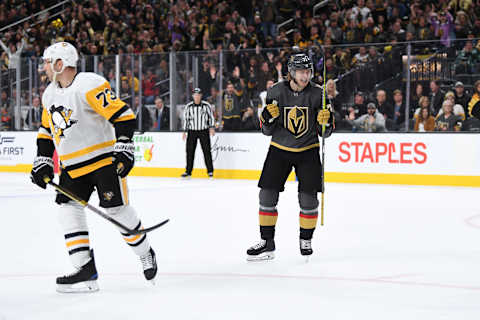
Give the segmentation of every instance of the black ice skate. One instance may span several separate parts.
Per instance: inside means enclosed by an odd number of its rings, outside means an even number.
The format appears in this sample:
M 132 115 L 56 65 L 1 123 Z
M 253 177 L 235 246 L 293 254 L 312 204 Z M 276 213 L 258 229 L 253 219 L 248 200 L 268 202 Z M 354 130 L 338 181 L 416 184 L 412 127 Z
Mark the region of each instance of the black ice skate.
M 275 243 L 273 239 L 269 240 L 264 240 L 262 239 L 261 241 L 247 250 L 247 261 L 257 261 L 270 260 L 274 259 Z
M 98 276 L 96 268 L 92 249 L 90 253 L 91 259 L 87 263 L 75 272 L 71 274 L 64 276 L 56 278 L 57 288 L 57 292 L 66 293 L 71 293 L 94 292 L 99 290 L 97 282 Z
M 145 278 L 153 284 L 155 284 L 154 279 L 157 273 L 157 266 L 155 254 L 154 250 L 151 247 L 147 254 L 140 256 L 140 258 L 142 265 Z
M 190 179 L 191 178 L 191 174 L 189 174 L 186 172 L 182 174 L 181 177 L 181 178 L 186 179 Z
M 311 240 L 300 239 L 300 252 L 302 256 L 308 256 L 312 255 L 313 252 L 311 244 Z

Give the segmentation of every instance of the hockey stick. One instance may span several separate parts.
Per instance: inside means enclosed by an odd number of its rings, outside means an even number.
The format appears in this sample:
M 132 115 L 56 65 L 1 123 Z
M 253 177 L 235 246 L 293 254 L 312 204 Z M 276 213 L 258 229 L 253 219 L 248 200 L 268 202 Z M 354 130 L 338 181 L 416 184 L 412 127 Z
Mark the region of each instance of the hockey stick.
M 169 222 L 169 218 L 151 227 L 139 230 L 130 229 L 123 225 L 100 210 L 93 206 L 87 203 L 89 202 L 83 200 L 74 194 L 50 180 L 48 177 L 43 178 L 46 183 L 52 186 L 59 192 L 63 194 L 74 201 L 96 213 L 105 219 L 109 221 L 118 227 L 124 230 L 128 235 L 132 235 L 145 234 L 158 228 Z
M 326 124 L 322 125 L 322 142 L 321 155 L 322 173 L 321 171 L 322 179 L 322 183 L 321 206 L 321 226 L 325 225 L 324 224 L 324 205 L 325 183 L 325 177 L 324 173 L 325 163 L 325 138 Z M 323 71 L 323 81 L 322 104 L 322 109 L 326 109 L 326 65 L 325 56 L 324 54 Z

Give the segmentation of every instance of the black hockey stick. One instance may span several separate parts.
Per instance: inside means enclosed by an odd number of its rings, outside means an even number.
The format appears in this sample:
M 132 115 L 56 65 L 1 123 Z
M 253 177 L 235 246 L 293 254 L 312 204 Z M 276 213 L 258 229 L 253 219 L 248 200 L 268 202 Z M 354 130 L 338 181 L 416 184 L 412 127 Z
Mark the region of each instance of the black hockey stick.
M 44 178 L 44 182 L 52 186 L 59 192 L 83 206 L 98 214 L 103 218 L 109 221 L 118 227 L 122 229 L 129 235 L 133 235 L 144 234 L 154 230 L 160 227 L 169 222 L 169 218 L 151 227 L 138 230 L 133 230 L 128 228 L 95 207 L 89 204 L 87 201 L 83 200 L 71 192 L 60 186 L 52 181 L 47 177 Z

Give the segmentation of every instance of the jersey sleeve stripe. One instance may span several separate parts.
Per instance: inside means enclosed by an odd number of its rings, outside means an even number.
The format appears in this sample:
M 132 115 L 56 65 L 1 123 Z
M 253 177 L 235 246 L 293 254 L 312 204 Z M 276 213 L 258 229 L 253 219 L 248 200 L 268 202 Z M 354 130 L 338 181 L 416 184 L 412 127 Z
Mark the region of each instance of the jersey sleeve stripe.
M 41 133 L 38 133 L 37 138 L 38 139 L 44 139 L 53 140 L 53 139 L 50 135 Z
M 119 117 L 113 121 L 115 122 L 114 123 L 126 121 L 130 120 L 134 120 L 136 119 L 135 115 L 131 114 L 129 115 L 127 115 Z
M 60 155 L 59 159 L 62 161 L 68 160 L 79 157 L 97 150 L 108 147 L 112 146 L 115 144 L 115 140 L 111 140 L 111 141 L 102 142 L 102 143 L 91 146 L 74 152 L 64 155 Z
M 124 120 L 118 120 L 118 118 L 129 115 L 133 116 L 134 119 L 135 117 L 135 116 L 131 110 L 127 105 L 124 105 L 121 109 L 114 113 L 109 120 L 112 123 L 119 121 L 126 121 Z M 131 119 L 126 119 L 129 120 Z
M 42 125 L 39 128 L 39 132 L 41 132 L 45 134 L 51 135 L 51 129 L 48 127 L 46 127 Z

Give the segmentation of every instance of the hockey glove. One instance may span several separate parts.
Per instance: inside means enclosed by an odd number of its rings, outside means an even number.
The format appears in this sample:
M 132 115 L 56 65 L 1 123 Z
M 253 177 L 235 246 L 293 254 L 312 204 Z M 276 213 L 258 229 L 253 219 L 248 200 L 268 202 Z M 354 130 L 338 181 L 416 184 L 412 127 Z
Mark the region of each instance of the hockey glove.
M 272 123 L 275 119 L 279 117 L 280 113 L 279 108 L 276 101 L 274 100 L 271 104 L 267 104 L 263 111 L 262 110 L 261 119 L 262 123 L 267 124 L 268 124 Z
M 327 125 L 331 114 L 329 110 L 327 109 L 323 109 L 319 111 L 317 117 L 317 121 L 319 124 L 320 125 Z
M 53 161 L 52 158 L 43 156 L 37 156 L 34 160 L 33 166 L 30 177 L 32 182 L 37 185 L 46 190 L 46 182 L 44 181 L 45 177 L 49 178 L 51 180 L 53 179 L 54 175 Z
M 117 141 L 114 146 L 113 159 L 113 163 L 118 175 L 122 178 L 126 177 L 133 167 L 134 165 L 134 148 L 135 150 L 134 144 L 132 140 L 125 137 L 120 137 Z

